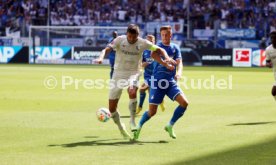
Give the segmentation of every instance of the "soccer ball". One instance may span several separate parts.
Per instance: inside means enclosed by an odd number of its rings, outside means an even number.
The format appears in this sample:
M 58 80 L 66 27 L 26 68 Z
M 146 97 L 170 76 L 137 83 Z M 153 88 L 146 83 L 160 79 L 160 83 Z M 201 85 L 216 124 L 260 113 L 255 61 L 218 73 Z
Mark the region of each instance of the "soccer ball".
M 96 115 L 99 121 L 103 122 L 107 122 L 111 117 L 111 113 L 110 113 L 109 109 L 105 108 L 99 108 L 96 113 Z

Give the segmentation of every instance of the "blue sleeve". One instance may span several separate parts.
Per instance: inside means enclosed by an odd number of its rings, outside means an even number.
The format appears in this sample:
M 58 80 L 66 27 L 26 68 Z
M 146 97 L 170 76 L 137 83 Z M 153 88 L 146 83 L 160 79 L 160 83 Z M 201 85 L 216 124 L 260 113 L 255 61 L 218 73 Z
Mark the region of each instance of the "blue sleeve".
M 181 51 L 179 47 L 180 46 L 175 45 L 175 48 L 176 52 L 174 60 L 181 59 L 182 59 Z
M 146 62 L 146 51 L 144 51 L 142 56 L 143 58 L 142 57 L 142 62 Z

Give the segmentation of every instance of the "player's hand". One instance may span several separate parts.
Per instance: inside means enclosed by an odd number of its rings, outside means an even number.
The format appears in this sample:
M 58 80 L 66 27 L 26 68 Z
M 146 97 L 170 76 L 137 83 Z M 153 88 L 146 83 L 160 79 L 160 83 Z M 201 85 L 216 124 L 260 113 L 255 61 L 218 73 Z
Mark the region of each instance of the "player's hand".
M 166 59 L 163 61 L 172 65 L 176 65 L 177 64 L 176 61 L 170 58 L 168 59 Z
M 175 66 L 167 62 L 166 61 L 165 66 L 168 70 L 173 71 L 175 68 Z
M 176 74 L 174 78 L 176 81 L 177 81 L 181 79 L 181 75 L 177 74 Z
M 93 62 L 98 64 L 102 64 L 102 62 L 103 60 L 99 58 L 94 60 L 93 61 Z
M 147 62 L 143 62 L 142 65 L 142 67 L 146 67 L 150 64 Z

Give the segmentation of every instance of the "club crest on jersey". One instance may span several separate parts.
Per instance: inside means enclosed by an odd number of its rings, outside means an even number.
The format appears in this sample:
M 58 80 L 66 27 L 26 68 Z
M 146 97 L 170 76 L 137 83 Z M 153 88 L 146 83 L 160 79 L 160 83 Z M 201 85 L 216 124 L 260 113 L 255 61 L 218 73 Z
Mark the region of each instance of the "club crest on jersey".
M 136 48 L 137 51 L 141 50 L 140 49 L 140 45 L 137 45 Z
M 177 52 L 176 51 L 176 49 L 173 49 L 173 53 Z

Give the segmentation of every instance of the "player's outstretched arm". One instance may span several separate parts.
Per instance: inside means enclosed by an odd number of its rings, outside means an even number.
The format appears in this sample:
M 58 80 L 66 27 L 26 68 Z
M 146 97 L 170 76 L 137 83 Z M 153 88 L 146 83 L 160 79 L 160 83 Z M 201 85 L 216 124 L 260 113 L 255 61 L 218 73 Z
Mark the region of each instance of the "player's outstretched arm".
M 142 67 L 144 68 L 148 66 L 150 64 L 147 62 L 142 62 Z
M 159 63 L 164 66 L 168 69 L 170 70 L 174 70 L 175 69 L 174 65 L 172 65 L 167 59 L 167 61 L 162 59 L 160 55 L 155 51 L 153 51 L 151 55 L 152 58 Z
M 164 49 L 155 45 L 154 44 L 154 48 L 155 50 L 153 52 L 160 56 L 160 55 L 164 57 L 164 62 L 168 63 L 172 65 L 176 65 L 176 61 L 170 58 L 167 53 Z
M 96 63 L 101 64 L 105 56 L 111 52 L 112 50 L 112 48 L 110 47 L 106 47 L 106 48 L 102 50 L 100 56 L 95 60 L 93 61 Z
M 177 66 L 177 71 L 175 76 L 175 80 L 179 80 L 181 78 L 182 74 L 183 66 L 182 59 L 178 59 L 176 60 Z

